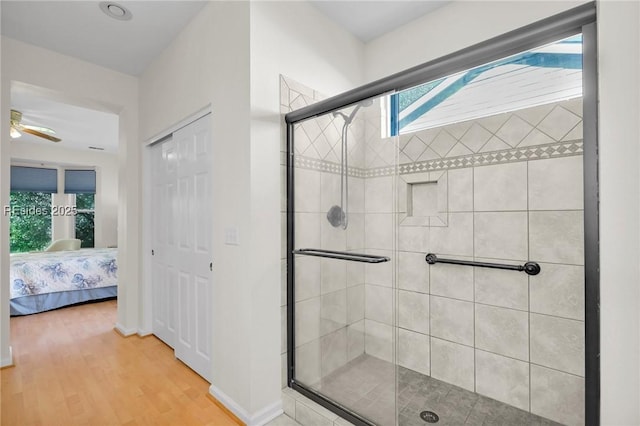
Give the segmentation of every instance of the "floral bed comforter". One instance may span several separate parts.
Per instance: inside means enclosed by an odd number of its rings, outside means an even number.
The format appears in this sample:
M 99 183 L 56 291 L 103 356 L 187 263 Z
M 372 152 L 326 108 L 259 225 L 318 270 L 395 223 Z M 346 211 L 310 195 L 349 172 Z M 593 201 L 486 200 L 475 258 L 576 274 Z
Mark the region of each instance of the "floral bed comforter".
M 72 251 L 28 253 L 12 254 L 11 259 L 10 277 L 11 299 L 27 296 L 66 291 L 92 289 L 117 285 L 117 249 L 84 249 Z

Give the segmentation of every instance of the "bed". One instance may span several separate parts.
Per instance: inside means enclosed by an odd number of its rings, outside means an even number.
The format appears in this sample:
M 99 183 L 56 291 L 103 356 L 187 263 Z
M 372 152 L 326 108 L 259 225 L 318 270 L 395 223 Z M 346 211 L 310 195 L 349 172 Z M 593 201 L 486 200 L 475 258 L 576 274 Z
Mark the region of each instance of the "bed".
M 116 297 L 117 293 L 117 249 L 113 248 L 103 249 L 83 249 L 71 251 L 21 253 L 11 254 L 10 283 L 10 312 L 12 316 L 32 314 L 78 303 Z

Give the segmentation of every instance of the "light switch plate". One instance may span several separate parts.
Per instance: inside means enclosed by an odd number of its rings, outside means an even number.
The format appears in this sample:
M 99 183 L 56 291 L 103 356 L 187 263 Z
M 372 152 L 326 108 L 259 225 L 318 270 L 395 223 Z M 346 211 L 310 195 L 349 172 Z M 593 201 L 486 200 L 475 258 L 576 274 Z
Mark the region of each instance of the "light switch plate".
M 224 239 L 225 244 L 230 245 L 239 245 L 239 231 L 237 227 L 228 227 L 226 228 L 225 229 L 225 241 Z

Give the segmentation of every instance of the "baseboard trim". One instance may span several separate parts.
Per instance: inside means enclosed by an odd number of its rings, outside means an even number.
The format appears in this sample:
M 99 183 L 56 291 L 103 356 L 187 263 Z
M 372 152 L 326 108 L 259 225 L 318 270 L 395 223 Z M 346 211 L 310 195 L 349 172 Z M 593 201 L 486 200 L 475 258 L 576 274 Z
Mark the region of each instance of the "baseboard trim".
M 248 413 L 238 404 L 232 399 L 214 385 L 212 383 L 209 388 L 209 394 L 220 404 L 227 410 L 243 424 L 249 425 L 250 418 Z
M 9 346 L 9 352 L 8 357 L 0 359 L 0 368 L 8 368 L 13 367 L 15 366 L 13 362 L 12 348 L 13 347 Z
M 138 333 L 136 329 L 128 329 L 124 327 L 120 324 L 116 323 L 114 327 L 114 330 L 123 337 L 129 337 Z
M 251 421 L 250 426 L 262 426 L 284 413 L 281 400 L 279 400 L 259 411 L 253 416 Z
M 239 425 L 242 426 L 246 426 L 246 423 L 241 419 L 221 402 L 217 399 L 210 393 L 207 393 L 207 398 L 209 399 L 228 415 Z
M 210 385 L 209 392 L 212 400 L 224 410 L 230 414 L 239 424 L 249 426 L 262 426 L 279 416 L 283 413 L 282 405 L 282 401 L 279 400 L 257 412 L 253 415 L 251 415 L 232 399 L 214 385 Z
M 153 331 L 151 330 L 145 330 L 141 329 L 137 331 L 138 336 L 142 338 L 147 337 L 153 334 Z

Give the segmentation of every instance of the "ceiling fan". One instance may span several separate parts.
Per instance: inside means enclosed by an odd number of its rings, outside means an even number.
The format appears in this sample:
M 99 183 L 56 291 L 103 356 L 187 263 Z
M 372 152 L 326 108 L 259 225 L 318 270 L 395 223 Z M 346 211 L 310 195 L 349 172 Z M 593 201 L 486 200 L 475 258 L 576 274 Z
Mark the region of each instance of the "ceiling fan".
M 21 136 L 21 132 L 26 133 L 49 140 L 53 142 L 59 142 L 62 140 L 54 136 L 55 131 L 49 128 L 22 124 L 22 112 L 15 110 L 11 110 L 11 117 L 10 121 L 11 129 L 11 138 L 17 138 Z

